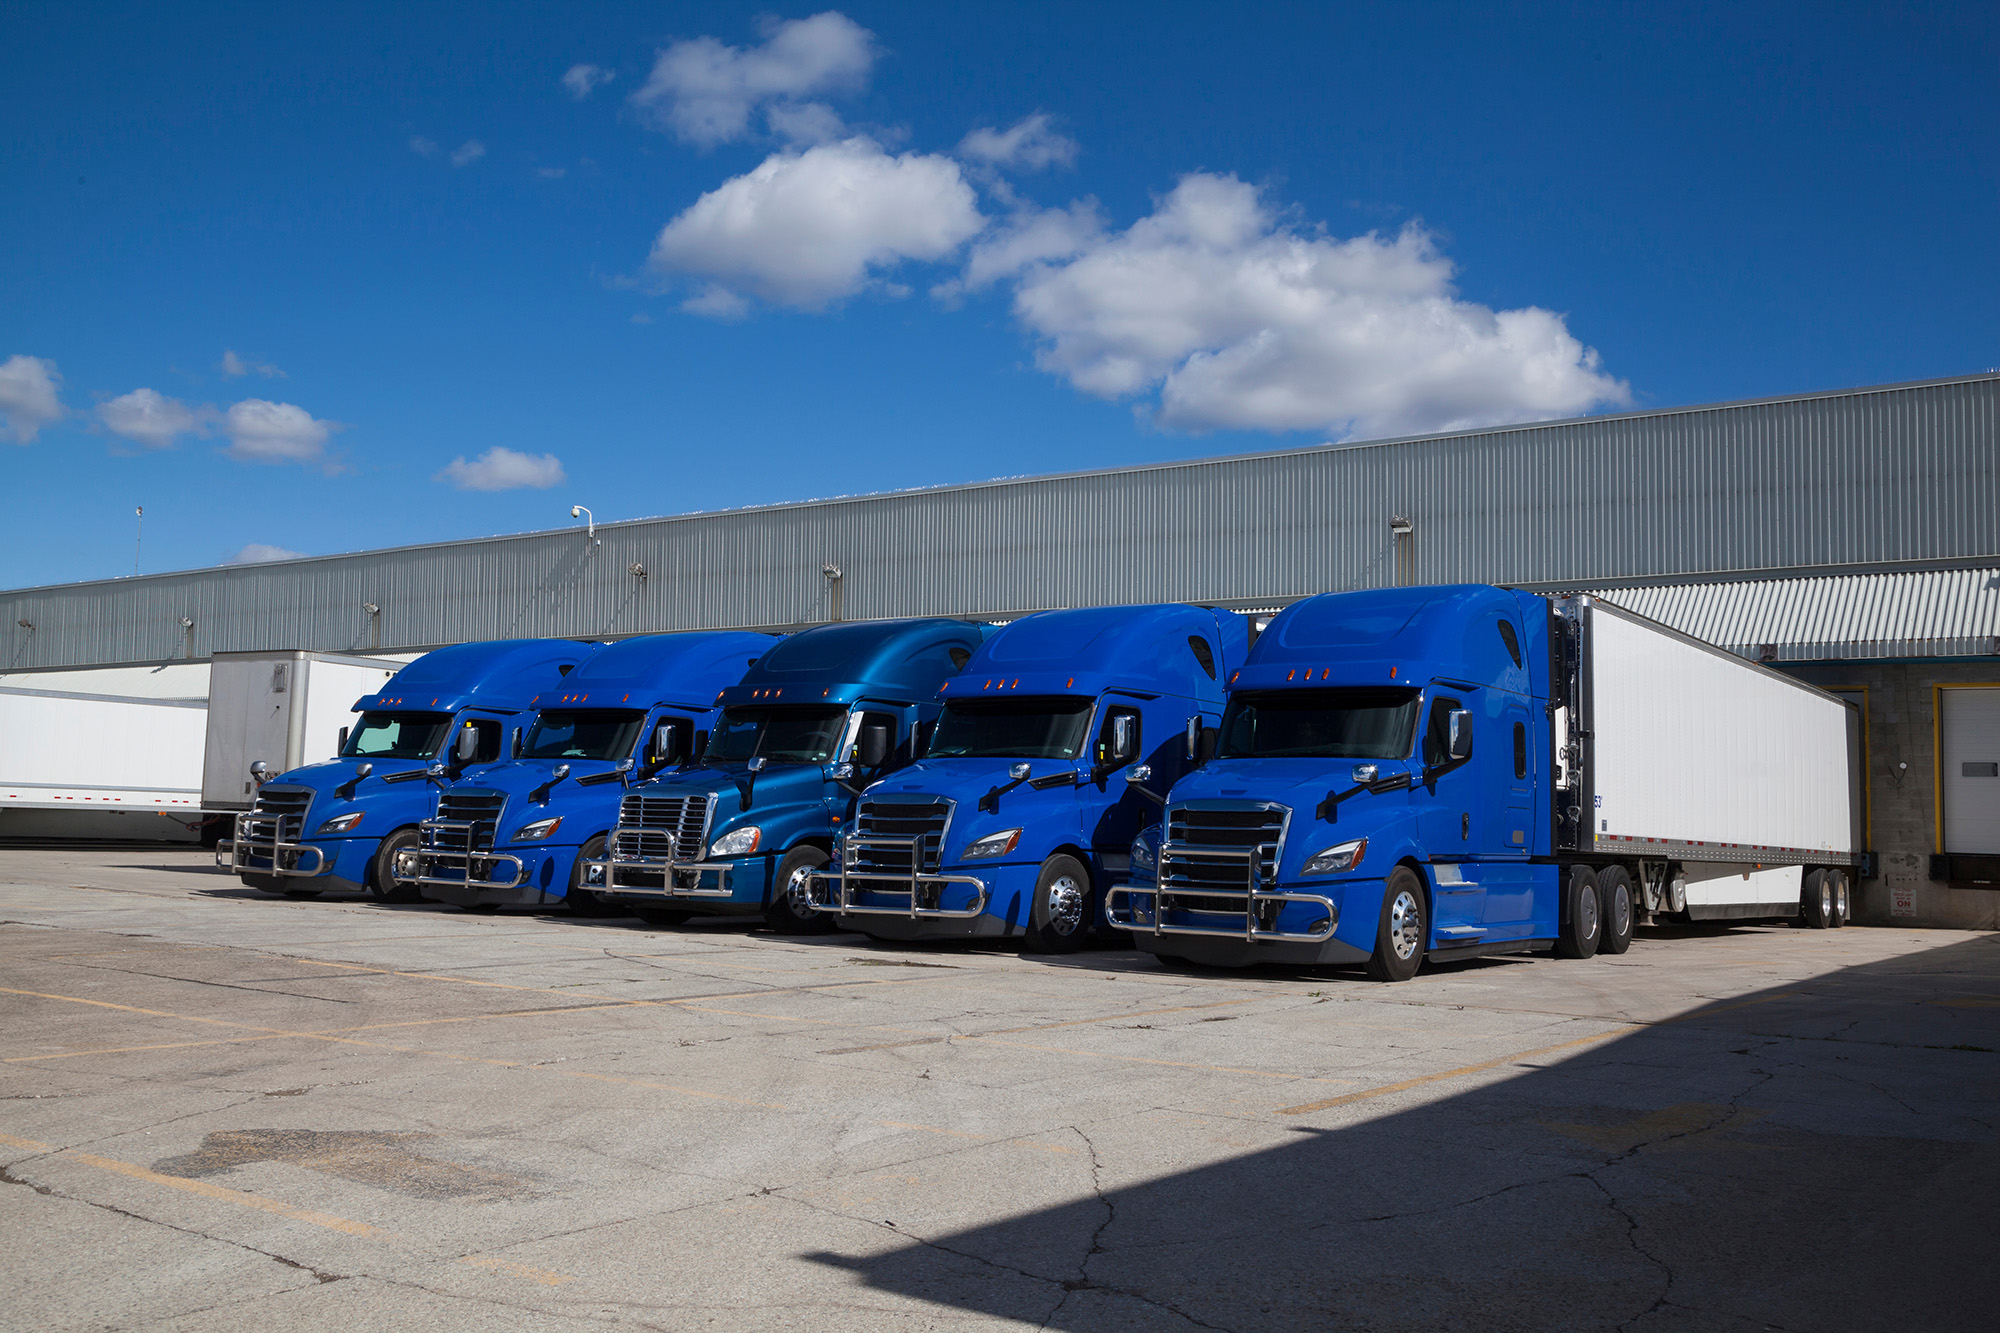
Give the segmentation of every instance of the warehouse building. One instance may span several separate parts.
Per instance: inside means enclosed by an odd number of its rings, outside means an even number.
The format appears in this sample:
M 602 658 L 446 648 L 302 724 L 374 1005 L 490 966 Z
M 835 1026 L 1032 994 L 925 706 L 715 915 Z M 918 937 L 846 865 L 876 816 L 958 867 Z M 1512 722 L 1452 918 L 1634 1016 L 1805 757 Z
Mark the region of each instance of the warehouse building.
M 789 628 L 842 619 L 938 614 L 1000 620 L 1047 608 L 1175 599 L 1266 611 L 1315 592 L 1415 583 L 1492 582 L 1540 590 L 1588 590 L 1853 699 L 1864 709 L 1870 863 L 1860 883 L 1862 920 L 2000 928 L 2000 374 L 1899 385 L 694 514 L 501 537 L 0 593 L 7 644 L 0 690 L 48 689 L 75 670 L 199 664 L 218 652 L 292 649 L 397 656 L 464 640 L 540 636 L 604 637 L 695 628 Z

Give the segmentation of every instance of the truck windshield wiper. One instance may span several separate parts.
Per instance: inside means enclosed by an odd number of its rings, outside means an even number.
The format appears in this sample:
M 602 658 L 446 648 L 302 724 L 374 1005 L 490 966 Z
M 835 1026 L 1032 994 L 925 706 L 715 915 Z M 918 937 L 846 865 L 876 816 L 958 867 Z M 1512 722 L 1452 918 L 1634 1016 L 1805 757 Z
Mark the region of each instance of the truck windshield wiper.
M 1413 785 L 1413 779 L 1406 770 L 1385 778 L 1376 776 L 1374 765 L 1357 765 L 1354 774 L 1359 781 L 1347 790 L 1338 792 L 1330 791 L 1315 810 L 1315 818 L 1337 823 L 1338 806 L 1343 802 L 1363 792 L 1378 793 L 1408 789 Z

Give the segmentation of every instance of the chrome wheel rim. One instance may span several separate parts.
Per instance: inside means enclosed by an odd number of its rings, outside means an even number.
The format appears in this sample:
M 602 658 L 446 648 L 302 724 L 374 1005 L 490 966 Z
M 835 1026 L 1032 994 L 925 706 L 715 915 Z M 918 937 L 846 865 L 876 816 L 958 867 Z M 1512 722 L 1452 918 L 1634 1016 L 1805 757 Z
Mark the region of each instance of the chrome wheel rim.
M 1406 889 L 1398 892 L 1391 905 L 1389 921 L 1389 938 L 1392 949 L 1399 959 L 1409 959 L 1421 945 L 1422 908 L 1413 892 Z
M 1626 933 L 1631 915 L 1631 904 L 1629 891 L 1622 888 L 1613 894 L 1613 905 L 1609 924 L 1619 935 Z
M 1071 935 L 1081 926 L 1084 912 L 1084 893 L 1081 885 L 1072 876 L 1064 875 L 1052 882 L 1048 890 L 1049 926 L 1060 935 Z
M 1820 912 L 1822 919 L 1831 922 L 1834 918 L 1834 901 L 1831 887 L 1823 882 L 1820 892 Z
M 1580 940 L 1590 940 L 1597 935 L 1599 923 L 1599 907 L 1596 892 L 1587 890 L 1579 895 L 1576 907 L 1578 934 Z
M 808 915 L 812 912 L 807 895 L 810 877 L 814 868 L 807 866 L 799 866 L 794 871 L 787 881 L 785 895 L 794 913 L 803 916 Z

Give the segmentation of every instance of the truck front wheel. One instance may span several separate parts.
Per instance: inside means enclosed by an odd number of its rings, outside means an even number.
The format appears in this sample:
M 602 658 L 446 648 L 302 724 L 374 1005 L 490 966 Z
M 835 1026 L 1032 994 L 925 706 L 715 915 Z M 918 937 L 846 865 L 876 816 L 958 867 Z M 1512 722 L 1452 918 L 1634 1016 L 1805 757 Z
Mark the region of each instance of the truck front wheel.
M 1087 869 L 1073 857 L 1059 853 L 1045 860 L 1038 876 L 1024 946 L 1030 952 L 1057 954 L 1076 952 L 1084 947 L 1091 937 L 1096 922 L 1095 897 Z
M 1623 867 L 1611 866 L 1597 875 L 1597 887 L 1601 917 L 1601 938 L 1599 951 L 1608 955 L 1620 955 L 1627 951 L 1631 942 L 1634 923 L 1634 898 L 1630 875 Z
M 420 887 L 416 884 L 399 882 L 393 873 L 397 853 L 417 847 L 420 839 L 415 828 L 402 828 L 383 838 L 370 862 L 367 873 L 367 887 L 376 901 L 388 903 L 413 903 L 421 901 Z
M 1408 866 L 1399 866 L 1388 878 L 1378 924 L 1377 942 L 1366 966 L 1367 974 L 1374 980 L 1388 982 L 1406 981 L 1415 976 L 1422 962 L 1429 929 L 1422 881 Z
M 1601 916 L 1597 877 L 1590 867 L 1579 865 L 1570 868 L 1564 885 L 1561 922 L 1557 945 L 1557 956 L 1574 959 L 1588 959 L 1598 951 L 1601 932 Z
M 603 858 L 607 839 L 601 834 L 590 838 L 581 846 L 573 863 L 565 895 L 565 904 L 572 915 L 583 917 L 617 916 L 598 892 L 585 886 L 586 861 Z
M 793 847 L 783 858 L 778 867 L 770 901 L 764 910 L 764 921 L 769 928 L 780 934 L 800 934 L 825 933 L 833 928 L 832 918 L 811 908 L 807 901 L 808 878 L 828 863 L 830 858 L 826 851 L 810 845 Z

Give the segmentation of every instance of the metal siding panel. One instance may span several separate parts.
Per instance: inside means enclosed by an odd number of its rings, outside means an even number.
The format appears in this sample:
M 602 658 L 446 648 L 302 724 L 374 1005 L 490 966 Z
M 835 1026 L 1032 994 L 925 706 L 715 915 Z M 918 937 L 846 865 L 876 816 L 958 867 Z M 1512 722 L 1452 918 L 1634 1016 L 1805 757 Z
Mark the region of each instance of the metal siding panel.
M 1395 578 L 1389 516 L 1415 520 L 1416 580 L 1609 586 L 1625 580 L 1993 556 L 2000 504 L 2000 376 L 1624 416 L 636 521 L 601 527 L 594 546 L 580 529 L 0 593 L 5 669 L 176 659 L 188 653 L 178 618 L 194 619 L 193 654 L 297 648 L 388 651 L 484 638 L 617 635 L 688 628 L 813 624 L 829 614 L 821 563 L 841 566 L 843 616 L 1012 615 L 1046 607 L 1173 599 L 1278 603 L 1317 591 L 1385 586 Z M 1710 628 L 1689 631 L 1735 643 L 1784 623 L 1782 642 L 1841 644 L 1949 639 L 1969 642 L 1995 631 L 1964 585 L 1871 584 L 1664 601 Z M 361 603 L 382 606 L 378 646 Z

